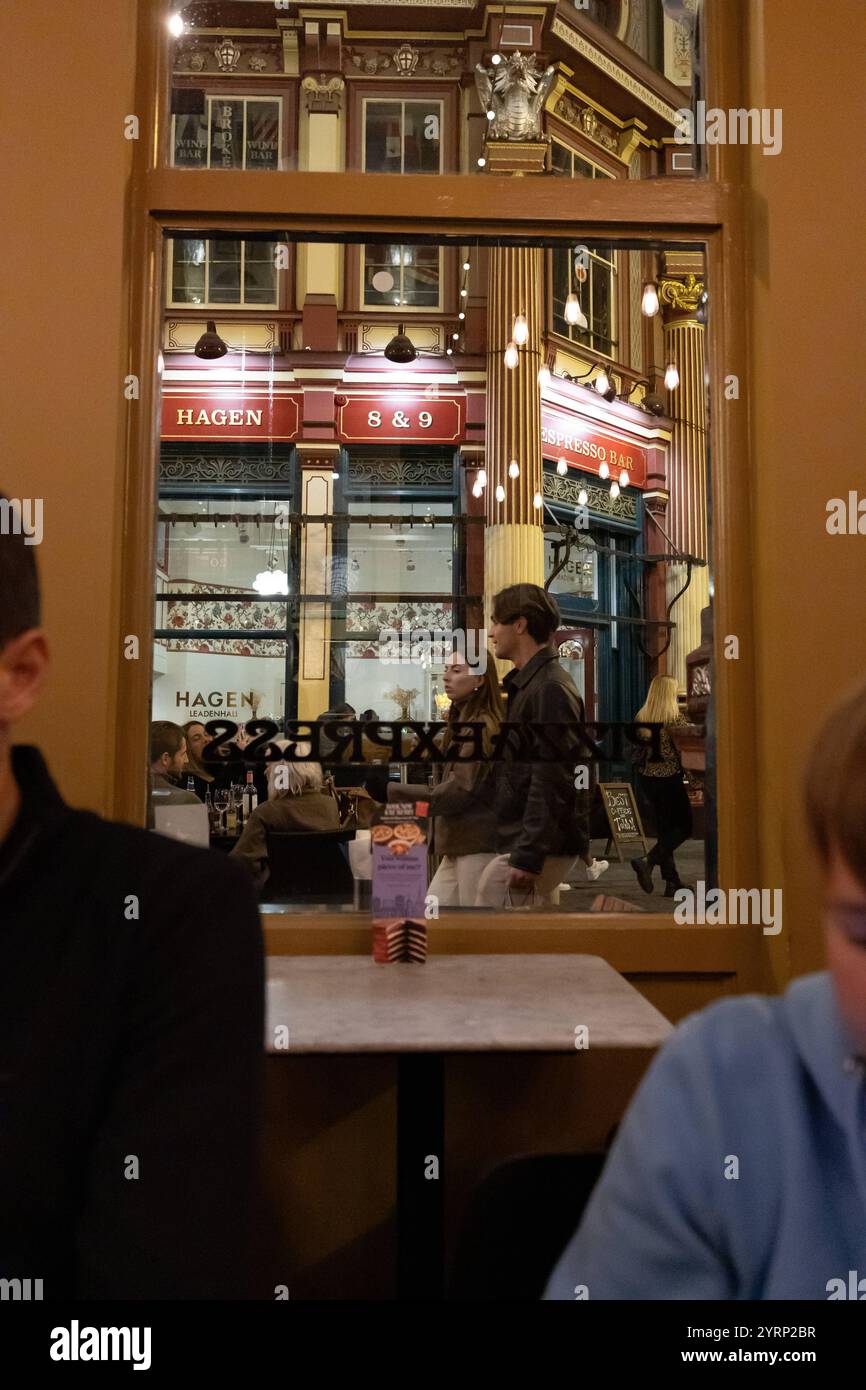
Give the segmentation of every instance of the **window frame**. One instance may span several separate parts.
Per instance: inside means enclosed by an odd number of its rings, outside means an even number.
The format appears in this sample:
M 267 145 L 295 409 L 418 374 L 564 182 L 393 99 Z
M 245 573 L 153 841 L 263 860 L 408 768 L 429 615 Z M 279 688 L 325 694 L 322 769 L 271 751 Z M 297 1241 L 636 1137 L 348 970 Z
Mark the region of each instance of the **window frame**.
M 275 91 L 215 91 L 199 84 L 184 84 L 182 89 L 179 81 L 173 85 L 180 89 L 201 91 L 205 98 L 207 114 L 207 163 L 193 168 L 175 164 L 176 113 L 171 113 L 169 139 L 170 167 L 178 172 L 191 174 L 221 172 L 249 172 L 276 173 L 284 170 L 283 161 L 287 144 L 285 127 L 286 117 L 286 98 L 284 93 Z M 214 100 L 244 101 L 243 165 L 227 170 L 215 169 L 211 162 L 212 140 L 212 104 Z M 276 169 L 252 170 L 247 167 L 247 142 L 246 138 L 247 122 L 247 104 L 252 101 L 272 102 L 278 105 L 278 144 Z
M 446 312 L 445 303 L 445 265 L 444 248 L 438 247 L 438 297 L 435 305 L 385 304 L 367 304 L 365 297 L 366 252 L 368 246 L 375 243 L 362 243 L 358 248 L 358 270 L 357 291 L 359 311 L 365 314 L 370 313 L 415 317 L 421 314 L 442 314 Z M 402 287 L 403 264 L 401 260 L 401 285 Z M 399 243 L 402 251 L 404 243 Z
M 445 97 L 432 95 L 428 98 L 422 95 L 407 96 L 402 94 L 394 94 L 379 93 L 361 95 L 361 172 L 384 172 L 405 174 L 405 107 L 409 104 L 420 105 L 426 101 L 439 107 L 439 168 L 434 173 L 441 174 L 443 169 L 446 135 Z M 374 102 L 392 102 L 401 104 L 401 167 L 399 171 L 368 171 L 366 164 L 367 134 L 367 107 Z
M 205 284 L 209 291 L 209 271 L 211 260 L 207 244 L 214 238 L 203 237 L 195 238 L 168 237 L 166 241 L 166 298 L 165 307 L 167 311 L 184 310 L 196 313 L 205 310 L 217 312 L 243 310 L 246 314 L 257 311 L 270 312 L 280 309 L 280 287 L 279 274 L 275 266 L 274 275 L 275 298 L 273 302 L 247 304 L 243 298 L 238 301 L 211 301 L 209 297 L 199 304 L 186 301 L 176 301 L 169 297 L 173 291 L 174 247 L 176 240 L 191 239 L 200 239 L 206 242 L 205 267 Z M 240 263 L 240 289 L 242 297 L 244 293 L 244 275 L 245 249 L 248 243 L 244 237 L 240 237 L 241 252 Z M 278 244 L 276 238 L 274 244 Z

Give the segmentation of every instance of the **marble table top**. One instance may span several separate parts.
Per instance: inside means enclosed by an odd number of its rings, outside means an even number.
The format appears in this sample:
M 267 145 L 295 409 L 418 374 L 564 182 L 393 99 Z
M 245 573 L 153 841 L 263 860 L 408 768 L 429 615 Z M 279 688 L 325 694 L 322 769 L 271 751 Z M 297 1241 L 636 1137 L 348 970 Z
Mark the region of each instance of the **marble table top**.
M 432 955 L 425 964 L 375 964 L 369 956 L 271 956 L 267 958 L 266 1041 L 268 1050 L 277 1054 L 370 1052 L 547 1051 L 580 1054 L 580 1049 L 657 1048 L 673 1030 L 671 1024 L 602 958 L 586 955 L 556 954 Z

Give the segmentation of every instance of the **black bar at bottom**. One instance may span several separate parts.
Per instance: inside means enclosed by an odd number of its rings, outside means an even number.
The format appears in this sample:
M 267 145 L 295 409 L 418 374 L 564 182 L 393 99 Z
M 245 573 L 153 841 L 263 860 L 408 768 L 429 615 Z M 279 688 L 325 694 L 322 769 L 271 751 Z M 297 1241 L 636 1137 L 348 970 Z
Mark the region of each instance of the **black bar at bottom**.
M 444 1298 L 444 1057 L 436 1053 L 400 1054 L 398 1061 L 397 1094 L 397 1282 L 399 1299 L 411 1301 L 438 1301 Z

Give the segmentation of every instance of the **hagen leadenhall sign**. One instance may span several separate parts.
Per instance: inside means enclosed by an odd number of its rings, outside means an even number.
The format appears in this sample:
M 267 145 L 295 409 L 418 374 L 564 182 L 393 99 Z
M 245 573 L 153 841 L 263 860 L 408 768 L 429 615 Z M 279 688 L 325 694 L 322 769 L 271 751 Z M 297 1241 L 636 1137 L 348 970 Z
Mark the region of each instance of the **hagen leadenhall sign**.
M 254 392 L 248 391 L 226 392 L 211 394 L 163 394 L 161 437 L 166 440 L 188 440 L 197 438 L 295 440 L 299 434 L 300 420 L 299 399 L 297 395 L 273 394 L 266 391 Z

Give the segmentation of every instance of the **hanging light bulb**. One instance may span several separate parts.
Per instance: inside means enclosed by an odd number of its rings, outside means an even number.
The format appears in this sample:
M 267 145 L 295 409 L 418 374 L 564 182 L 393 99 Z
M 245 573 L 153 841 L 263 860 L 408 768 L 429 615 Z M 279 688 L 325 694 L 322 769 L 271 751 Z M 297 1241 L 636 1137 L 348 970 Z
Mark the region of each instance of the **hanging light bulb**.
M 469 271 L 471 267 L 470 261 L 466 259 L 463 263 L 462 269 L 465 271 Z
M 477 163 L 478 167 L 482 168 L 486 166 L 486 158 L 482 156 L 478 158 Z
M 605 395 L 610 390 L 610 381 L 603 367 L 594 379 L 593 384 L 597 392 L 601 395 Z
M 464 298 L 468 297 L 468 291 L 465 287 L 460 289 L 460 297 Z
M 680 376 L 675 362 L 671 361 L 667 366 L 664 379 L 664 384 L 667 389 L 672 391 L 678 388 L 680 384 Z
M 491 61 L 494 66 L 498 66 L 502 61 L 502 56 L 498 53 L 494 53 L 492 56 Z
M 472 495 L 476 498 L 481 498 L 483 494 L 483 488 L 480 483 L 480 481 L 476 481 L 472 489 Z
M 500 503 L 505 500 L 505 490 L 502 484 L 498 484 L 495 491 L 495 495 L 496 501 Z
M 653 317 L 659 312 L 659 299 L 657 289 L 655 282 L 649 282 L 644 287 L 641 306 L 642 312 L 646 317 Z
M 566 476 L 568 469 L 568 465 L 565 457 L 561 456 L 557 462 L 557 473 L 561 476 Z
M 184 21 L 180 13 L 173 13 L 167 21 L 169 30 L 172 36 L 179 37 L 184 34 L 185 26 Z
M 519 477 L 520 471 L 519 465 L 516 459 L 512 459 L 509 464 L 508 474 L 511 479 L 515 479 Z
M 627 470 L 621 470 L 619 477 L 619 481 L 620 487 L 628 487 L 630 479 Z
M 464 311 L 460 311 L 458 314 L 458 319 L 462 321 L 465 320 L 466 315 Z
M 513 340 L 508 343 L 504 353 L 504 363 L 507 369 L 513 369 L 517 367 L 519 359 L 518 350 Z
M 452 335 L 452 340 L 456 341 L 457 340 L 459 339 L 459 333 L 455 331 Z
M 512 336 L 513 341 L 519 346 L 523 346 L 528 342 L 529 334 L 529 328 L 527 320 L 524 314 L 518 313 L 515 318 L 513 327 Z
M 487 120 L 490 122 L 494 122 L 496 113 L 492 110 L 488 110 L 486 113 Z
M 610 475 L 610 470 L 608 465 L 606 462 L 602 462 L 599 467 L 599 475 L 603 480 L 607 480 Z
M 615 480 L 611 482 L 610 493 L 611 498 L 615 500 L 620 496 L 620 486 Z
M 543 500 L 541 492 L 536 491 L 533 498 L 533 507 L 537 510 L 541 509 L 543 505 Z
M 488 481 L 486 471 L 483 467 L 478 471 L 478 482 L 483 490 L 486 486 Z
M 453 350 L 450 346 L 446 348 L 446 355 L 453 355 Z
M 542 390 L 546 390 L 550 387 L 552 379 L 550 370 L 546 363 L 540 367 L 538 374 L 538 380 L 539 386 Z
M 581 488 L 578 494 L 578 505 L 582 507 L 586 506 L 588 502 L 588 493 L 585 488 Z
M 564 316 L 567 323 L 585 330 L 588 326 L 588 322 L 582 310 L 578 296 L 574 292 L 570 292 L 565 302 L 564 311 Z

